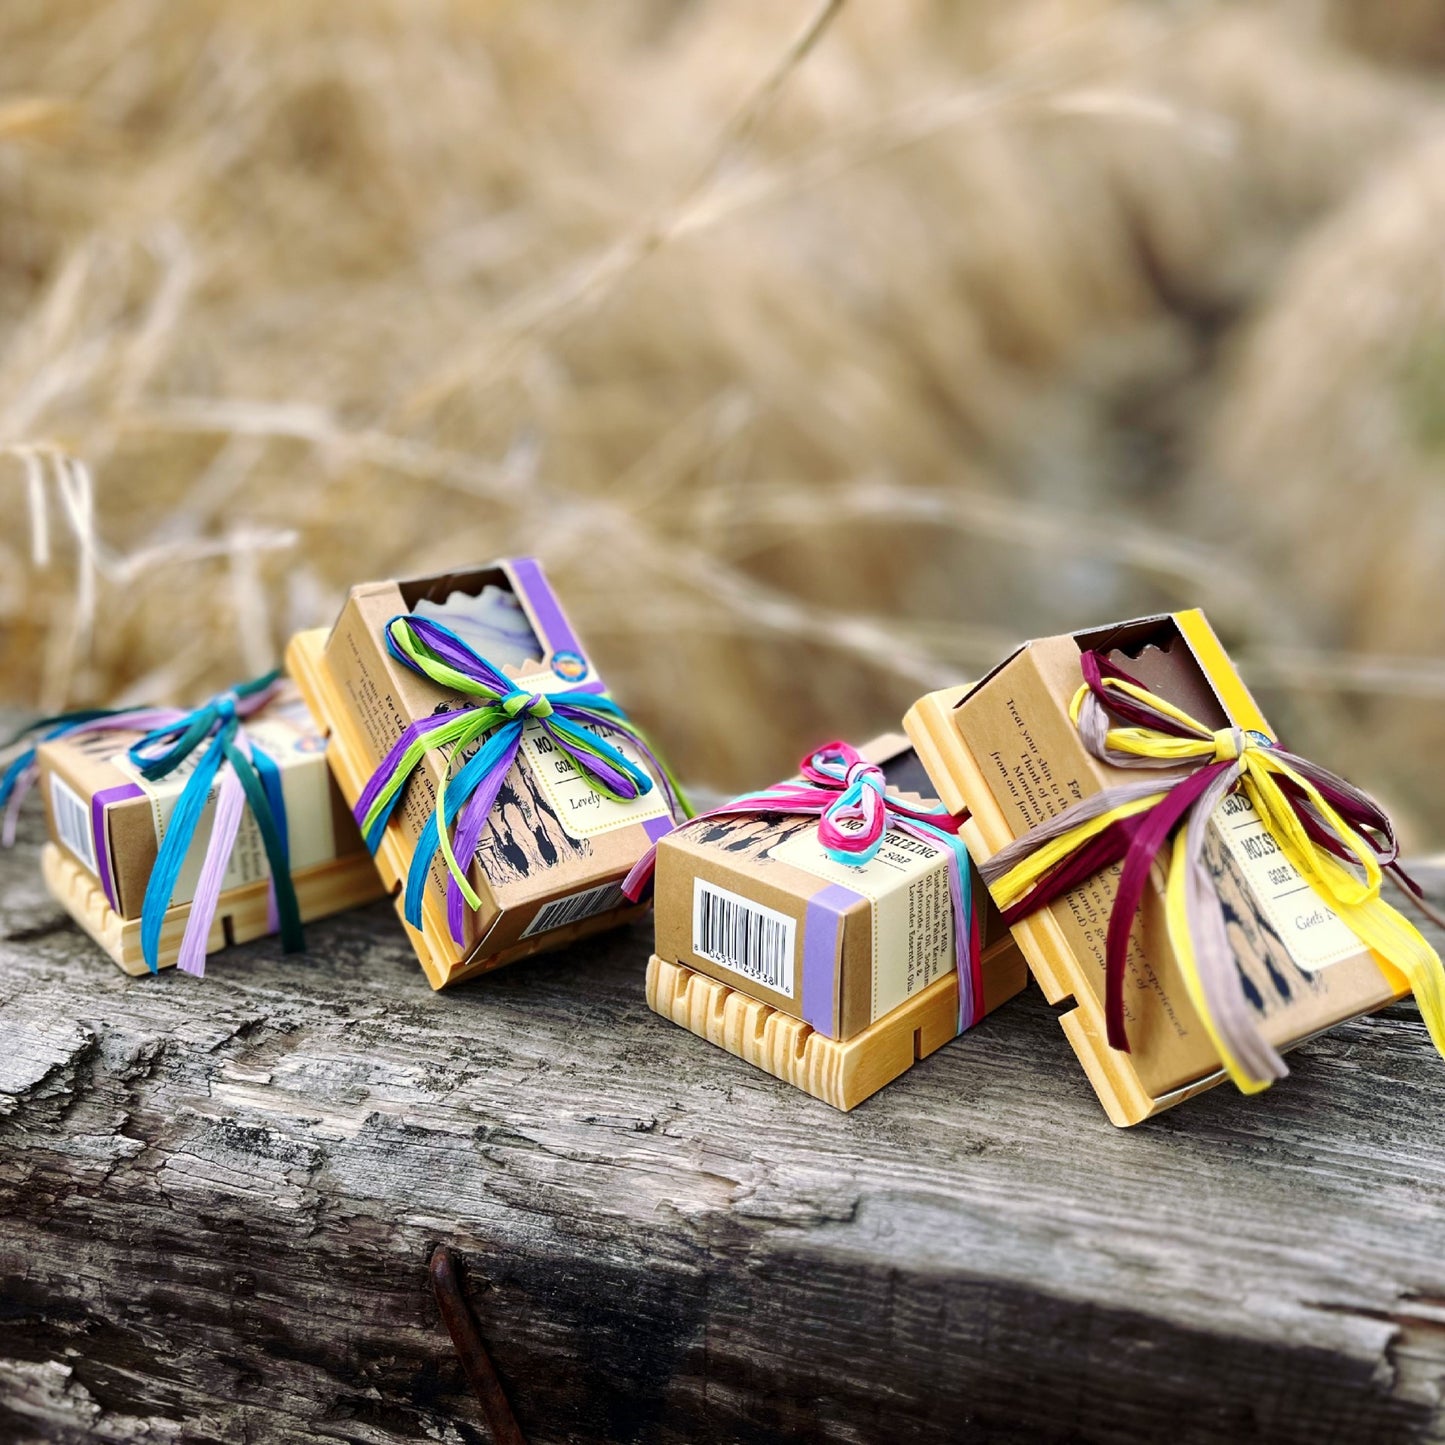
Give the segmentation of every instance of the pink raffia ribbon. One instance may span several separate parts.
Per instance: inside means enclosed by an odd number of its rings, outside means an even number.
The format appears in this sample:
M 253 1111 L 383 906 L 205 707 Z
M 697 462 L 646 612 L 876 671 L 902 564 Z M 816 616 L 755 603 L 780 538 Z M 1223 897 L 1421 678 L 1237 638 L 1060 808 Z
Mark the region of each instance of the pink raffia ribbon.
M 982 946 L 979 914 L 973 905 L 969 854 L 958 836 L 959 821 L 939 805 L 922 806 L 889 794 L 882 769 L 866 760 L 848 742 L 834 741 L 822 745 L 800 762 L 801 776 L 713 807 L 678 825 L 676 832 L 721 817 L 753 815 L 776 816 L 817 815 L 819 840 L 830 858 L 848 866 L 863 866 L 877 854 L 890 828 L 945 850 L 954 920 L 955 962 L 959 988 L 958 1033 L 964 1032 L 983 1016 Z M 655 842 L 634 866 L 623 884 L 624 895 L 634 903 L 647 895 L 655 870 L 657 846 Z

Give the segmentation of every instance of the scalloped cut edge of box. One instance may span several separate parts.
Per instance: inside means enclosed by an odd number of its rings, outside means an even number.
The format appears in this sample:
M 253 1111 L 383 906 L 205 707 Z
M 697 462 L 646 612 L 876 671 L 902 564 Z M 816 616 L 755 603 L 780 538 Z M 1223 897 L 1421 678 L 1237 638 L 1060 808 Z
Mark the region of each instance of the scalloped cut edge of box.
M 740 1059 L 842 1111 L 850 1110 L 957 1036 L 957 979 L 950 973 L 846 1042 L 820 1035 L 807 1024 L 725 984 L 653 954 L 649 961 L 646 979 L 646 999 L 653 1011 Z M 1024 989 L 1028 976 L 1022 957 L 1012 950 L 1012 963 L 991 969 L 987 979 L 989 1011 Z
M 94 941 L 129 975 L 142 976 L 149 971 L 142 955 L 140 919 L 125 920 L 111 906 L 95 876 L 51 841 L 41 851 L 42 876 L 50 894 Z M 298 874 L 293 878 L 303 923 L 367 903 L 384 893 L 368 854 L 359 853 Z M 224 891 L 206 943 L 208 956 L 230 945 L 252 941 L 271 934 L 266 883 L 262 881 Z M 163 922 L 159 951 L 159 968 L 174 967 L 190 911 L 188 903 L 168 909 Z

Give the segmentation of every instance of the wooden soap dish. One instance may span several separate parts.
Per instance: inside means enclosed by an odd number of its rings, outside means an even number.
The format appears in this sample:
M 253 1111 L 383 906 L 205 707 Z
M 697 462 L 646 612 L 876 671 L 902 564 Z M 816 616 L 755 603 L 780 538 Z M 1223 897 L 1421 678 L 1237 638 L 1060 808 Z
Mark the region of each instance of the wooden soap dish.
M 850 1110 L 956 1036 L 958 999 L 956 976 L 950 973 L 849 1040 L 840 1042 L 819 1034 L 802 1021 L 696 971 L 653 955 L 647 969 L 646 994 L 649 1006 L 664 1017 L 739 1058 L 841 1110 Z M 1023 989 L 1027 976 L 1022 958 L 1014 951 L 1008 964 L 988 975 L 988 1009 Z
M 44 846 L 41 857 L 43 878 L 51 895 L 126 973 L 136 977 L 149 972 L 141 951 L 141 920 L 123 918 L 111 907 L 96 876 L 52 841 Z M 293 879 L 303 922 L 363 904 L 381 893 L 375 870 L 364 851 L 296 874 Z M 248 942 L 272 933 L 268 915 L 268 883 L 261 881 L 224 891 L 207 942 L 208 955 L 235 943 Z M 168 910 L 163 921 L 159 949 L 159 967 L 175 966 L 191 905 L 183 903 Z

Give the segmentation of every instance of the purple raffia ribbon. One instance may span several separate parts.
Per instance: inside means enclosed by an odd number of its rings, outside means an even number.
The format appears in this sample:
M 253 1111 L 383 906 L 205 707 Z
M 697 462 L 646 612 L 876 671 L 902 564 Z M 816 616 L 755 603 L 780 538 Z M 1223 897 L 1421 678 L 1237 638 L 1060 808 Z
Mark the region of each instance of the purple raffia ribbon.
M 404 918 L 413 928 L 422 929 L 425 885 L 435 854 L 442 850 L 447 866 L 446 908 L 449 934 L 459 945 L 464 940 L 467 911 L 480 901 L 466 875 L 530 721 L 573 766 L 590 789 L 621 804 L 632 801 L 660 784 L 670 816 L 691 814 L 685 798 L 666 766 L 618 704 L 594 685 L 544 692 L 527 692 L 443 625 L 413 614 L 402 614 L 389 620 L 383 633 L 389 653 L 400 663 L 441 687 L 474 700 L 473 705 L 419 719 L 407 725 L 365 785 L 353 810 L 369 848 L 375 853 L 412 773 L 432 748 L 449 750 L 444 788 L 445 817 L 433 808 L 411 854 L 403 901 Z M 637 748 L 652 771 L 631 761 L 608 739 L 623 736 Z M 446 858 L 443 837 L 449 841 L 452 855 Z

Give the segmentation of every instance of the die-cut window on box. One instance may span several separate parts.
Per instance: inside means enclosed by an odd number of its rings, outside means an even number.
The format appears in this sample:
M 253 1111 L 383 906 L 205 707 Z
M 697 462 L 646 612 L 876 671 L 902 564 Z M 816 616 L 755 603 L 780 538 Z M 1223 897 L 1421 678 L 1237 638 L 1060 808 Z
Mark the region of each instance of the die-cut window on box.
M 1080 650 L 1097 650 L 1157 695 L 1175 704 L 1207 727 L 1214 729 L 1226 727 L 1230 720 L 1216 692 L 1173 617 L 1168 615 L 1074 634 Z
M 412 613 L 450 628 L 479 654 L 498 667 L 515 671 L 542 666 L 545 651 L 506 572 L 499 567 L 465 573 L 449 574 L 401 585 L 402 598 Z

